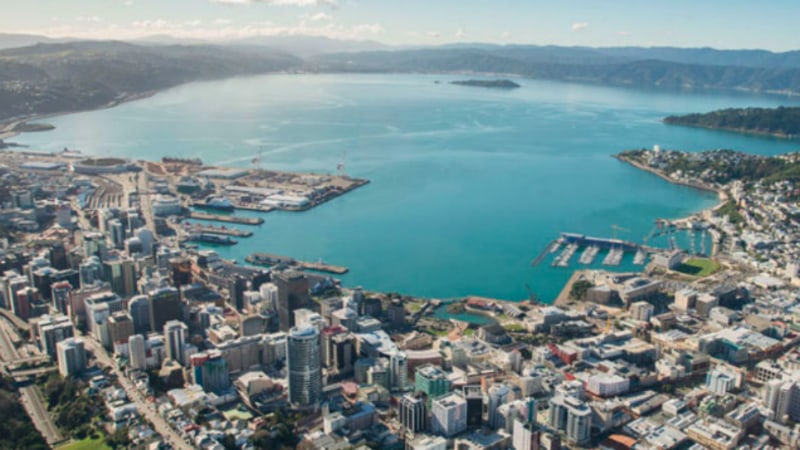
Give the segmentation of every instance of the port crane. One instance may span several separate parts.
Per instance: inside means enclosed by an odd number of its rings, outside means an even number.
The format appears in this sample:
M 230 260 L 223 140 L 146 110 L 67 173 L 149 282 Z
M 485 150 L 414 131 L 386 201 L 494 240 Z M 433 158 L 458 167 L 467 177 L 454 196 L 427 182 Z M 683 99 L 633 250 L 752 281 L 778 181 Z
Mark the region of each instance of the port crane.
M 612 226 L 611 224 L 612 231 L 612 235 L 613 239 L 617 239 L 617 234 L 618 232 L 622 232 L 629 233 L 630 231 L 631 230 L 627 229 L 615 224 L 613 224 Z

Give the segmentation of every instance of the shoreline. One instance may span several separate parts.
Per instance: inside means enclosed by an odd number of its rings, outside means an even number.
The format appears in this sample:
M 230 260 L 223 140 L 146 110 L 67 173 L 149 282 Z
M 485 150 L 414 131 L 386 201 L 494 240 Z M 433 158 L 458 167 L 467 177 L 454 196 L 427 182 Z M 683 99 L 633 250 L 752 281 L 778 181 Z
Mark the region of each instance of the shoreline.
M 665 174 L 658 170 L 618 154 L 612 155 L 612 157 L 624 163 L 626 163 L 638 169 L 652 174 L 672 184 L 691 188 L 703 191 L 717 193 L 718 200 L 717 204 L 711 207 L 705 208 L 686 216 L 670 220 L 674 222 L 688 221 L 693 217 L 697 215 L 701 215 L 706 212 L 712 213 L 725 205 L 729 200 L 728 193 L 724 190 L 704 183 L 696 182 L 690 182 L 678 180 L 669 177 Z
M 136 94 L 126 95 L 119 99 L 114 100 L 108 103 L 95 107 L 83 109 L 70 110 L 59 112 L 43 114 L 34 114 L 30 116 L 19 118 L 14 118 L 0 122 L 0 140 L 5 140 L 10 139 L 26 132 L 17 130 L 15 128 L 30 123 L 64 115 L 95 111 L 99 111 L 112 108 L 126 103 L 151 97 L 163 91 L 161 90 L 152 90 Z
M 746 135 L 750 136 L 769 137 L 788 141 L 797 140 L 800 136 L 796 135 L 781 133 L 775 133 L 753 130 L 742 128 L 720 127 L 708 126 L 696 124 L 673 122 L 667 122 L 665 119 L 661 121 L 664 125 L 684 127 L 716 131 L 721 131 Z

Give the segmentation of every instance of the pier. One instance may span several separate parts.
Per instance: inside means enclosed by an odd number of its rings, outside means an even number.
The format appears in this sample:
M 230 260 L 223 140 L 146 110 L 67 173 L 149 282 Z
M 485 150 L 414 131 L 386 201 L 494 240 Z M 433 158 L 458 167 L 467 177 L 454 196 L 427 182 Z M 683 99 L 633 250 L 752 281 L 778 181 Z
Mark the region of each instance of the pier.
M 259 225 L 264 223 L 264 218 L 245 217 L 230 215 L 213 214 L 201 212 L 193 211 L 189 213 L 189 218 L 197 220 L 215 221 L 220 222 L 241 224 L 248 225 Z
M 657 250 L 650 247 L 632 242 L 614 238 L 595 237 L 580 234 L 563 232 L 558 239 L 553 241 L 532 261 L 531 265 L 536 266 L 543 262 L 548 256 L 561 250 L 552 260 L 551 265 L 555 267 L 569 267 L 570 261 L 576 252 L 583 250 L 579 259 L 579 264 L 589 265 L 594 263 L 599 253 L 604 250 L 608 251 L 603 260 L 603 265 L 616 266 L 620 265 L 625 254 L 634 254 L 634 264 L 645 264 L 648 255 Z
M 290 266 L 294 266 L 300 269 L 309 270 L 340 275 L 347 273 L 350 270 L 346 267 L 333 265 L 322 262 L 312 262 L 300 261 L 290 257 L 265 253 L 254 253 L 245 258 L 246 262 L 256 265 L 269 266 L 269 267 L 282 264 Z
M 221 235 L 236 237 L 250 237 L 254 234 L 252 232 L 231 227 L 207 225 L 195 224 L 190 224 L 185 221 L 184 230 L 188 233 L 211 233 Z

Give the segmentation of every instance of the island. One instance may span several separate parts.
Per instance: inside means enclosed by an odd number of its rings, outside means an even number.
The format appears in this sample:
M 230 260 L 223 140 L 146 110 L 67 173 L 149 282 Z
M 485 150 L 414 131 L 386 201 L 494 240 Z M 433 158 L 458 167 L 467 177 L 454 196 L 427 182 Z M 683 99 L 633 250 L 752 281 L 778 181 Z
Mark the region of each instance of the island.
M 450 84 L 465 86 L 480 87 L 488 88 L 509 89 L 513 89 L 520 88 L 520 85 L 510 80 L 505 79 L 489 80 L 482 80 L 472 79 L 470 80 L 464 80 L 452 81 Z
M 666 124 L 688 126 L 770 136 L 792 139 L 800 135 L 800 107 L 779 107 L 777 108 L 732 108 L 709 112 L 667 117 L 662 121 Z

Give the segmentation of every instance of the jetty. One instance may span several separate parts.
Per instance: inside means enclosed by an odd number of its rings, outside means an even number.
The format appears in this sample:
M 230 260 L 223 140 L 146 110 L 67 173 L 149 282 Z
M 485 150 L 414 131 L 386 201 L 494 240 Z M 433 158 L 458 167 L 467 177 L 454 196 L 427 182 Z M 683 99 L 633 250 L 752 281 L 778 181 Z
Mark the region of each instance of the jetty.
M 271 267 L 277 265 L 282 265 L 292 266 L 301 269 L 340 275 L 347 273 L 350 270 L 346 267 L 333 265 L 322 262 L 309 262 L 297 260 L 293 258 L 285 256 L 266 253 L 253 253 L 245 258 L 245 261 L 251 264 Z
M 580 263 L 585 265 L 592 264 L 601 248 L 595 245 L 591 245 L 586 247 L 579 259 Z
M 649 256 L 649 252 L 641 248 L 636 252 L 633 262 L 636 265 L 641 265 L 645 264 L 646 261 L 648 256 Z
M 578 249 L 579 247 L 577 244 L 573 243 L 568 245 L 563 251 L 553 262 L 553 266 L 564 267 L 568 267 L 570 260 Z
M 264 223 L 264 219 L 256 217 L 244 217 L 232 215 L 213 214 L 195 211 L 190 211 L 189 218 L 197 220 L 213 221 L 249 225 L 259 225 Z
M 623 248 L 619 247 L 612 247 L 609 251 L 603 261 L 604 265 L 614 266 L 618 266 L 621 262 L 625 252 Z

